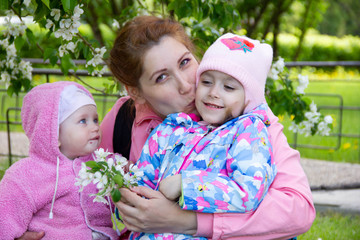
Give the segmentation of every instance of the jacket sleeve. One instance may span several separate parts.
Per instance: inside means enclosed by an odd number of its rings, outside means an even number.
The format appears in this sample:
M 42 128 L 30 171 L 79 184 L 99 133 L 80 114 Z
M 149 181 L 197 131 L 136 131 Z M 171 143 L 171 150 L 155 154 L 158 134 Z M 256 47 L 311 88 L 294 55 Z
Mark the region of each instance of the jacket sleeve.
M 27 230 L 33 215 L 33 212 L 35 212 L 35 204 L 29 194 L 27 194 L 26 189 L 19 182 L 18 178 L 24 175 L 22 174 L 17 174 L 9 168 L 0 183 L 0 239 L 4 240 L 17 238 L 23 235 L 23 233 Z
M 258 118 L 251 117 L 244 120 L 253 124 L 247 124 L 244 130 L 243 126 L 236 125 L 232 128 L 237 129 L 234 135 L 233 142 L 228 150 L 226 160 L 226 171 L 217 172 L 209 172 L 208 170 L 182 171 L 182 177 L 183 209 L 212 213 L 231 212 L 243 213 L 255 210 L 261 202 L 276 174 L 276 169 L 271 160 L 272 150 L 267 130 L 265 124 Z
M 100 126 L 102 134 L 102 139 L 99 148 L 102 148 L 111 152 L 113 152 L 113 134 L 116 117 L 118 112 L 120 108 L 123 104 L 125 102 L 130 98 L 128 97 L 123 97 L 119 99 L 118 99 L 112 108 L 106 115 L 102 121 Z
M 274 159 L 277 169 L 277 175 L 264 199 L 255 212 L 247 214 L 215 214 L 197 213 L 198 227 L 197 235 L 210 237 L 214 239 L 255 239 L 287 239 L 301 234 L 309 230 L 316 216 L 309 184 L 307 178 L 300 164 L 300 157 L 299 153 L 288 145 L 287 140 L 282 131 L 283 127 L 269 109 L 268 114 L 270 119 L 271 125 L 268 129 L 271 137 L 271 141 L 274 148 Z
M 160 154 L 161 150 L 161 144 L 159 141 L 158 134 L 161 134 L 161 125 L 159 125 L 152 133 L 146 141 L 142 151 L 139 159 L 136 163 L 139 169 L 143 171 L 144 175 L 142 179 L 137 183 L 141 186 L 146 186 L 154 190 L 157 185 L 160 167 L 161 161 L 163 154 Z

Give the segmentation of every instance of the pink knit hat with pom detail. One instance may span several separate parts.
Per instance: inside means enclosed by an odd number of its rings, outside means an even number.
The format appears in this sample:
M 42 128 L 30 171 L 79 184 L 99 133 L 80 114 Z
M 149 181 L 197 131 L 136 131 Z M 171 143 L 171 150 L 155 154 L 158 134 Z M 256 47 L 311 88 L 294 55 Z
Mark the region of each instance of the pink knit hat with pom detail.
M 202 73 L 210 70 L 214 70 L 228 74 L 239 81 L 244 88 L 245 94 L 245 106 L 244 113 L 247 113 L 262 103 L 266 102 L 265 97 L 265 85 L 268 73 L 272 64 L 273 52 L 272 47 L 269 45 L 245 36 L 239 36 L 228 32 L 216 40 L 208 49 L 205 53 L 199 66 L 196 77 L 196 81 L 198 82 Z

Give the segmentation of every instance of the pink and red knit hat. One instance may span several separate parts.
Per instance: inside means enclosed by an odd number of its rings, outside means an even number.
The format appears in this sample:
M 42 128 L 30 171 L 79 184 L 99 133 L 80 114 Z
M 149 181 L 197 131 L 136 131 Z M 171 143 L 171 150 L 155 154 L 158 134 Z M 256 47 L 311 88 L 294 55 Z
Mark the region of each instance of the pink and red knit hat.
M 202 73 L 206 71 L 213 70 L 219 71 L 227 74 L 238 80 L 244 88 L 245 92 L 245 105 L 244 114 L 252 110 L 260 104 L 265 102 L 265 85 L 268 73 L 272 64 L 273 52 L 272 47 L 269 45 L 245 36 L 239 36 L 228 32 L 216 40 L 207 50 L 204 55 L 197 71 L 196 80 L 198 82 Z

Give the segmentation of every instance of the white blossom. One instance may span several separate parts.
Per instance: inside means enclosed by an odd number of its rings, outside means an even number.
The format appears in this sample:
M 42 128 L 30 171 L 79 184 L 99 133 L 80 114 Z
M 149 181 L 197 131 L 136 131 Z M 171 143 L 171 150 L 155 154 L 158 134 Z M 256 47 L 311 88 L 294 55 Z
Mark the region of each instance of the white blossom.
M 49 19 L 47 19 L 46 22 L 45 28 L 48 29 L 52 29 L 50 30 L 55 31 L 55 26 L 54 22 L 53 22 Z
M 77 45 L 73 42 L 69 42 L 66 46 L 66 49 L 72 52 L 75 52 L 76 46 Z
M 51 11 L 50 15 L 54 17 L 55 21 L 59 21 L 61 12 L 60 9 L 56 9 L 54 7 Z
M 112 27 L 115 29 L 119 29 L 120 27 L 120 26 L 119 22 L 115 19 L 113 19 Z
M 279 71 L 277 72 L 282 72 L 284 71 L 285 63 L 283 58 L 281 57 L 280 56 L 276 62 L 275 61 L 274 67 Z
M 26 7 L 30 7 L 29 6 L 31 2 L 31 0 L 24 0 L 23 2 Z
M 96 194 L 92 194 L 89 196 L 95 196 L 94 200 L 92 201 L 94 202 L 98 202 L 103 203 L 109 205 L 108 201 L 102 196 Z
M 98 185 L 95 186 L 99 189 L 103 189 L 108 182 L 107 176 L 105 175 L 103 175 L 99 172 L 95 172 L 94 177 L 93 183 Z
M 327 124 L 331 124 L 333 122 L 333 118 L 329 115 L 328 115 L 324 117 L 324 122 Z
M 116 164 L 119 166 L 123 167 L 127 165 L 128 161 L 126 158 L 120 155 L 115 155 Z
M 84 11 L 80 8 L 84 5 L 82 4 L 80 5 L 75 6 L 74 10 L 74 14 L 73 16 L 77 18 L 80 18 L 81 14 L 83 14 Z
M 58 48 L 59 54 L 59 56 L 62 57 L 68 53 L 67 48 L 66 50 L 66 45 L 60 45 L 59 50 Z
M 107 156 L 111 155 L 111 153 L 106 151 L 105 152 L 103 148 L 99 148 L 101 149 L 95 150 L 95 152 L 94 152 L 96 157 L 95 162 L 98 158 L 99 160 L 97 161 L 103 161 L 105 160 Z
M 7 88 L 10 82 L 11 78 L 10 74 L 6 71 L 2 71 L 4 72 L 1 72 L 1 78 L 0 80 L 4 82 Z
M 94 67 L 95 67 L 103 62 L 103 55 L 105 54 L 106 50 L 106 48 L 104 47 L 100 48 L 96 48 L 94 51 L 94 55 L 92 59 L 91 59 L 86 63 L 86 67 L 90 65 Z
M 296 89 L 296 93 L 299 94 L 304 94 L 304 91 L 307 87 L 309 83 L 308 76 L 306 76 L 299 74 L 298 76 L 299 84 L 297 88 Z

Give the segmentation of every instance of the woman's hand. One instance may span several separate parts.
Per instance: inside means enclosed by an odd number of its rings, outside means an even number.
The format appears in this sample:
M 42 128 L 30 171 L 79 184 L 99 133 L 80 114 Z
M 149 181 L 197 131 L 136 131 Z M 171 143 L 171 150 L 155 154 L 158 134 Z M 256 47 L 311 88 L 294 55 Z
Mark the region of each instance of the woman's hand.
M 121 201 L 115 203 L 126 227 L 131 231 L 153 233 L 163 233 L 167 232 L 188 234 L 192 235 L 196 233 L 197 229 L 197 220 L 195 212 L 182 210 L 176 203 L 169 200 L 162 195 L 161 192 L 157 191 L 142 186 L 140 187 L 135 187 L 130 190 L 125 188 L 120 188 L 121 196 Z
M 18 240 L 39 240 L 45 236 L 45 232 L 28 232 L 30 231 L 26 232 L 19 238 L 16 239 Z

